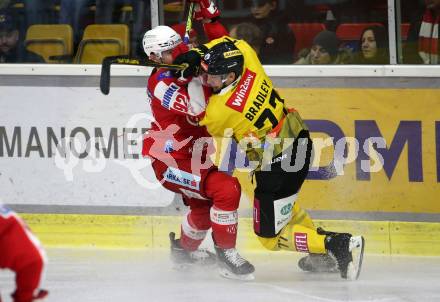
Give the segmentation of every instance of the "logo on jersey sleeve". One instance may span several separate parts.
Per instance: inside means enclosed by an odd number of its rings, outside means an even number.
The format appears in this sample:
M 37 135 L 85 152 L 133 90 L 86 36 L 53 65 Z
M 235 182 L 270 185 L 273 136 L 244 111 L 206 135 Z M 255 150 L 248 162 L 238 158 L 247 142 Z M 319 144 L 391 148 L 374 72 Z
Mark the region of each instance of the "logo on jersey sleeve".
M 161 72 L 158 76 L 158 80 L 161 80 L 169 78 L 173 78 L 173 76 L 170 70 L 165 71 Z
M 246 69 L 240 81 L 237 85 L 236 89 L 226 103 L 227 106 L 238 112 L 242 113 L 248 98 L 254 82 L 256 75 L 255 73 L 247 69 Z
M 161 105 L 167 109 L 179 111 L 183 113 L 188 113 L 188 101 L 187 96 L 179 92 L 179 86 L 172 82 L 169 86 L 163 82 L 159 82 L 156 87 L 154 93 L 157 98 L 161 100 Z

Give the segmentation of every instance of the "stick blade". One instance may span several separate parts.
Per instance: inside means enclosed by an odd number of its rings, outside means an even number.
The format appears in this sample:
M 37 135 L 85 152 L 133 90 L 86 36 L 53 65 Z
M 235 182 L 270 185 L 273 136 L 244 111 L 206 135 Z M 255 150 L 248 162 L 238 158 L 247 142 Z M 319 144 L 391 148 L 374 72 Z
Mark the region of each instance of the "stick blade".
M 100 88 L 101 92 L 105 95 L 109 95 L 110 85 L 110 73 L 111 65 L 114 59 L 114 57 L 105 57 L 102 62 L 101 70 L 100 83 Z
M 109 94 L 110 87 L 111 67 L 112 64 L 121 64 L 121 62 L 125 62 L 125 61 L 129 60 L 129 56 L 125 55 L 121 55 L 123 56 L 109 56 L 104 58 L 102 62 L 101 68 L 100 87 L 101 92 L 105 95 Z

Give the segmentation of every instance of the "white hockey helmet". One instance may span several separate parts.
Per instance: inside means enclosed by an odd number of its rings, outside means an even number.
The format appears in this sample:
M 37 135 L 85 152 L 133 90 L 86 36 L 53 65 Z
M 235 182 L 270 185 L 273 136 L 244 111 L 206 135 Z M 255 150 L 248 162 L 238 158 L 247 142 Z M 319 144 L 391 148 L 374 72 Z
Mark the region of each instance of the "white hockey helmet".
M 160 25 L 146 32 L 143 38 L 143 48 L 148 57 L 152 53 L 153 53 L 160 57 L 162 56 L 162 52 L 165 51 L 170 50 L 174 48 L 182 42 L 180 35 L 172 28 L 167 26 Z

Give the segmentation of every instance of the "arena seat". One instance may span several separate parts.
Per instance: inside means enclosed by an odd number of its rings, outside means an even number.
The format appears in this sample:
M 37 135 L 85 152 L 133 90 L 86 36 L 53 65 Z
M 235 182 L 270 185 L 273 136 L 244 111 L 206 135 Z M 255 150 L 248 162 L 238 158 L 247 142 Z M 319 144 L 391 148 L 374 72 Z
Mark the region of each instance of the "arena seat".
M 380 23 L 342 23 L 337 27 L 336 32 L 337 37 L 341 40 L 343 46 L 352 49 L 353 51 L 357 51 L 359 46 L 358 43 L 361 37 L 360 37 L 364 29 L 371 26 L 384 26 Z
M 295 35 L 296 40 L 294 53 L 295 57 L 298 53 L 298 52 L 305 48 L 311 48 L 314 37 L 320 32 L 326 29 L 325 25 L 322 23 L 289 23 L 288 25 Z
M 25 43 L 26 49 L 42 56 L 47 63 L 61 63 L 58 59 L 55 60 L 50 57 L 56 56 L 59 57 L 65 56 L 66 57 L 71 57 L 73 53 L 73 32 L 71 26 L 67 24 L 55 24 L 51 25 L 33 25 L 29 27 L 26 33 Z
M 383 26 L 383 24 L 379 23 L 342 23 L 337 27 L 336 34 L 341 41 L 358 41 L 362 32 L 366 27 L 373 26 Z
M 103 25 L 99 24 L 94 24 L 86 27 L 84 31 L 83 37 L 79 45 L 75 59 L 75 63 L 86 64 L 100 64 L 105 56 L 128 55 L 130 50 L 129 38 L 130 38 L 128 26 L 124 24 L 107 24 Z

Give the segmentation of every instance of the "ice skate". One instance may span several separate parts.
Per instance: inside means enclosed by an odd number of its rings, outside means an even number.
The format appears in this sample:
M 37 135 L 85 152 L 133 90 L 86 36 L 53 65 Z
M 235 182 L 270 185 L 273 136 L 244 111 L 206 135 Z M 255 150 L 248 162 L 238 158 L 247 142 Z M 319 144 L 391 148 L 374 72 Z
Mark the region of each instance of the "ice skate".
M 300 269 L 307 272 L 320 273 L 335 273 L 339 272 L 337 265 L 337 263 L 333 257 L 327 254 L 310 254 L 298 260 L 298 265 Z
M 363 236 L 352 236 L 351 234 L 343 233 L 335 233 L 326 237 L 325 242 L 326 248 L 331 256 L 332 256 L 336 259 L 340 273 L 342 278 L 350 280 L 355 280 L 359 277 L 361 269 L 363 257 L 365 242 Z
M 174 265 L 174 269 L 181 270 L 186 270 L 196 266 L 208 266 L 216 264 L 216 255 L 204 249 L 198 249 L 195 251 L 188 251 L 182 248 L 180 244 L 180 240 L 175 238 L 175 233 L 171 232 L 169 235 L 171 246 L 171 259 Z
M 219 270 L 220 275 L 226 278 L 239 280 L 246 281 L 250 281 L 255 279 L 253 273 L 255 269 L 253 265 L 241 256 L 235 248 L 227 249 L 222 249 L 214 245 L 216 251 Z

